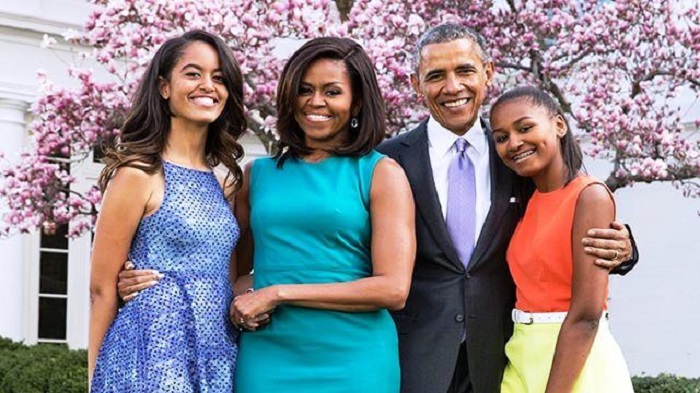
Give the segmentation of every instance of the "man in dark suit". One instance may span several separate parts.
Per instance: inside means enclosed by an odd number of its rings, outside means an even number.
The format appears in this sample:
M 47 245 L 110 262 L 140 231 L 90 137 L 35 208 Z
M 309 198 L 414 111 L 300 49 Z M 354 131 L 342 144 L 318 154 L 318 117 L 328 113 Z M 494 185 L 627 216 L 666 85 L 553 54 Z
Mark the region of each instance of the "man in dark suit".
M 515 227 L 534 189 L 530 180 L 518 177 L 504 165 L 496 154 L 488 125 L 479 116 L 479 111 L 493 76 L 493 65 L 487 56 L 482 40 L 475 32 L 459 25 L 443 24 L 427 31 L 417 45 L 415 73 L 411 77 L 412 86 L 430 110 L 430 118 L 411 131 L 384 142 L 378 149 L 397 161 L 406 171 L 416 203 L 417 254 L 411 289 L 405 309 L 392 313 L 398 329 L 403 393 L 498 392 L 506 360 L 504 347 L 512 332 L 511 312 L 515 303 L 515 288 L 505 260 L 505 253 Z M 629 233 L 625 227 L 616 223 L 611 229 L 595 230 L 594 238 L 586 239 L 588 252 L 600 259 L 595 263 L 614 267 L 630 256 L 632 248 Z M 452 188 L 460 182 L 466 182 L 471 196 L 468 208 L 451 209 Z M 456 180 L 451 164 L 463 152 L 469 157 L 469 180 Z M 465 238 L 451 223 L 457 222 L 469 228 Z M 458 139 L 466 139 L 466 150 L 457 151 Z M 617 267 L 629 270 L 636 260 Z M 463 217 L 455 217 L 456 211 L 465 212 Z

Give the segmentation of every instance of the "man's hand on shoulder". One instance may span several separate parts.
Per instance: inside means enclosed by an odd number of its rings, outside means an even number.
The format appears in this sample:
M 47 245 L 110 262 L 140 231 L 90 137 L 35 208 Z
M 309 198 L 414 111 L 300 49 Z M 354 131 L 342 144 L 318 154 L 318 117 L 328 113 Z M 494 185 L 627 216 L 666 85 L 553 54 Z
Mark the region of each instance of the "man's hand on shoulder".
M 621 264 L 629 260 L 632 255 L 633 246 L 630 238 L 630 234 L 626 226 L 617 222 L 613 222 L 610 228 L 605 229 L 597 228 L 589 230 L 586 237 L 582 239 L 582 244 L 585 246 L 584 251 L 590 255 L 596 257 L 595 263 L 599 266 L 610 269 L 616 268 Z

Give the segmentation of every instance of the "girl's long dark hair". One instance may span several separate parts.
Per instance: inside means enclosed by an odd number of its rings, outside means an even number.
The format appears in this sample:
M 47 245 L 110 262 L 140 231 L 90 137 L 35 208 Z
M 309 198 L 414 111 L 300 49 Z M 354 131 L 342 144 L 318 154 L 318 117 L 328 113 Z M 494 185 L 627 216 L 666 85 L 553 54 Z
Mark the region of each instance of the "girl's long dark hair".
M 106 164 L 99 177 L 99 187 L 103 193 L 109 181 L 118 169 L 125 166 L 138 168 L 152 175 L 162 168 L 162 154 L 171 125 L 171 114 L 168 101 L 161 96 L 159 88 L 162 80 L 169 81 L 174 67 L 190 44 L 194 42 L 202 42 L 209 45 L 217 51 L 224 82 L 229 94 L 222 113 L 214 122 L 209 125 L 205 149 L 206 161 L 212 168 L 222 163 L 228 170 L 224 183 L 227 188 L 232 186 L 226 197 L 232 202 L 234 193 L 240 188 L 243 174 L 238 162 L 243 155 L 243 148 L 238 142 L 239 137 L 245 132 L 247 125 L 244 115 L 243 90 L 243 81 L 241 71 L 230 49 L 221 38 L 203 31 L 191 31 L 177 37 L 169 39 L 159 48 L 144 74 L 134 98 L 130 112 L 120 132 L 114 147 L 106 149 L 104 160 Z

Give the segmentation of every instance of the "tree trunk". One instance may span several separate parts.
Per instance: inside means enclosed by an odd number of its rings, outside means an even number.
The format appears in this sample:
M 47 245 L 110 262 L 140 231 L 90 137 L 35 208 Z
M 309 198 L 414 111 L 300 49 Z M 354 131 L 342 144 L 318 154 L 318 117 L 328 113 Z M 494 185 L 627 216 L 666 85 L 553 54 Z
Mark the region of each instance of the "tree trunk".
M 335 0 L 338 9 L 340 13 L 341 19 L 344 22 L 348 20 L 348 15 L 354 3 L 354 0 Z

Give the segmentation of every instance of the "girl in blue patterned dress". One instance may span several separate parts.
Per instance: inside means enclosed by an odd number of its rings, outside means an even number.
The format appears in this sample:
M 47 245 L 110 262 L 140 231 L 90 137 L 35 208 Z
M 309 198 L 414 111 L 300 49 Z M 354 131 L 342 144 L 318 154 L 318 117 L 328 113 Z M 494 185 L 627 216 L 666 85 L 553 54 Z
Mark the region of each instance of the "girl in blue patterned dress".
M 242 332 L 235 383 L 236 393 L 350 393 L 397 393 L 400 388 L 399 352 L 396 328 L 388 310 L 402 308 L 408 294 L 415 252 L 414 206 L 409 184 L 403 171 L 396 162 L 373 150 L 385 135 L 385 111 L 372 63 L 360 45 L 346 38 L 317 38 L 305 43 L 289 60 L 282 73 L 277 95 L 278 123 L 281 149 L 276 157 L 259 159 L 247 168 L 243 187 L 236 201 L 236 215 L 242 227 L 241 244 L 236 250 L 240 289 L 232 307 L 232 320 L 247 331 Z M 253 283 L 254 291 L 243 290 Z M 254 278 L 248 274 L 254 266 Z
M 243 152 L 237 141 L 246 128 L 243 109 L 242 75 L 231 51 L 219 37 L 196 30 L 169 40 L 157 51 L 143 78 L 115 149 L 107 153 L 107 165 L 99 178 L 104 197 L 95 232 L 90 290 L 92 306 L 90 315 L 89 368 L 92 392 L 231 392 L 237 351 L 236 330 L 228 320 L 228 308 L 233 295 L 228 273 L 231 254 L 239 235 L 238 225 L 232 213 L 229 201 L 239 186 L 242 174 L 237 162 Z M 117 276 L 127 258 L 139 268 L 158 270 L 161 275 L 160 285 L 146 290 L 118 311 Z M 230 173 L 223 179 L 218 180 L 211 169 L 222 163 Z

